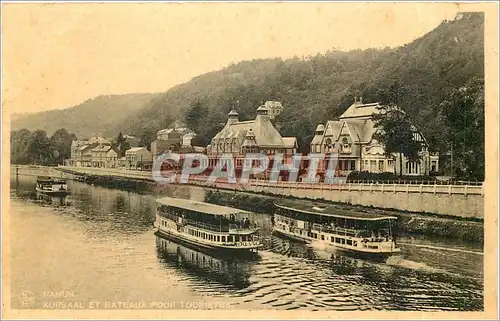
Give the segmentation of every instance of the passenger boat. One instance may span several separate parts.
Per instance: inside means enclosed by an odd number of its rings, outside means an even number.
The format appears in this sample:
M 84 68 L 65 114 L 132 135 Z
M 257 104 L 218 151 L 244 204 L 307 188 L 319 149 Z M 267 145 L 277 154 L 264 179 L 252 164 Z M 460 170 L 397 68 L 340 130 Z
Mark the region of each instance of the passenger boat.
M 352 212 L 335 208 L 331 205 L 315 203 L 310 201 L 281 200 L 275 202 L 275 211 L 273 223 L 273 231 L 290 238 L 306 242 L 318 247 L 330 247 L 368 257 L 384 259 L 401 251 L 397 245 L 393 233 L 393 222 L 398 217 L 368 213 Z
M 158 205 L 156 213 L 156 217 L 155 226 L 159 233 L 173 238 L 180 241 L 206 249 L 219 251 L 242 252 L 257 251 L 262 245 L 257 236 L 258 229 L 248 218 L 250 213 L 238 209 L 190 200 L 166 197 L 157 200 Z
M 52 178 L 52 177 L 39 176 L 37 178 L 35 190 L 40 193 L 45 195 L 52 196 L 64 196 L 70 193 L 67 187 L 67 183 L 65 179 Z

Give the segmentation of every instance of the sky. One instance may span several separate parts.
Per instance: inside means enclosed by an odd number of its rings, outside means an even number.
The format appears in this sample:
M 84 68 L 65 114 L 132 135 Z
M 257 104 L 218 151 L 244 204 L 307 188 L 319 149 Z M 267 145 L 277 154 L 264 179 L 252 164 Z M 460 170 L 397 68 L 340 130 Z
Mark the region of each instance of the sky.
M 98 95 L 165 91 L 198 75 L 223 68 L 239 61 L 270 57 L 292 58 L 323 53 L 332 48 L 343 50 L 391 47 L 399 46 L 410 42 L 435 28 L 445 19 L 453 19 L 459 9 L 456 4 L 450 3 L 217 3 L 85 3 L 44 4 L 2 3 L 2 108 L 9 113 L 34 112 L 71 107 Z

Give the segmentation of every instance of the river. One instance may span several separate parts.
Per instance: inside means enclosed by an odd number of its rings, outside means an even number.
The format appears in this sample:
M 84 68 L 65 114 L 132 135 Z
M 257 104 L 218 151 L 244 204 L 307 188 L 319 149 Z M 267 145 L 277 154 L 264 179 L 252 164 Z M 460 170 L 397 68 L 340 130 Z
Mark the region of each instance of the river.
M 35 176 L 15 176 L 11 179 L 10 246 L 12 308 L 61 308 L 86 307 L 93 302 L 100 308 L 145 308 L 276 309 L 337 310 L 341 311 L 364 310 L 403 310 L 426 311 L 461 310 L 483 310 L 483 258 L 481 246 L 437 239 L 401 237 L 402 255 L 381 263 L 346 256 L 336 253 L 322 253 L 302 244 L 272 236 L 270 214 L 254 214 L 253 220 L 260 225 L 265 246 L 257 259 L 248 260 L 214 256 L 175 243 L 154 235 L 153 224 L 155 217 L 155 196 L 94 186 L 68 180 L 71 194 L 65 198 L 46 198 L 34 193 Z M 204 191 L 198 187 L 189 187 L 190 191 L 185 197 L 202 198 Z

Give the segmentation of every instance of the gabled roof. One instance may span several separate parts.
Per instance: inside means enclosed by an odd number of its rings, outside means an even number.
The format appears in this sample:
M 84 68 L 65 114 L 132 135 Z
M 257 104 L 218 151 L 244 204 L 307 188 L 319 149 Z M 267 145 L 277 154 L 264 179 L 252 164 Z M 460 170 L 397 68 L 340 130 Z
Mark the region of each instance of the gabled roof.
M 321 144 L 323 139 L 323 135 L 316 135 L 313 137 L 313 141 L 312 139 L 311 144 L 316 145 Z
M 328 121 L 325 127 L 325 130 L 324 135 L 327 136 L 335 136 L 340 130 L 342 126 L 342 122 L 338 121 Z
M 77 148 L 77 150 L 82 151 L 84 151 L 90 149 L 96 145 L 90 144 L 85 144 L 87 145 L 82 145 Z
M 284 143 L 286 148 L 293 148 L 297 147 L 297 141 L 296 137 L 283 137 L 282 139 Z
M 374 103 L 364 104 L 357 102 L 356 102 L 350 106 L 339 118 L 340 119 L 348 118 L 361 117 L 370 117 L 375 114 L 379 114 L 379 110 L 376 108 L 381 105 L 379 104 L 381 103 Z
M 374 134 L 376 133 L 377 129 L 375 126 L 375 124 L 371 119 L 366 121 L 364 128 L 363 142 L 365 142 L 367 143 L 371 141 L 373 137 Z
M 279 133 L 269 120 L 262 120 L 258 118 L 256 120 L 250 121 L 236 122 L 225 126 L 213 139 L 239 138 L 243 139 L 251 128 L 258 146 L 263 147 L 282 147 L 285 145 L 281 136 Z
M 356 121 L 350 120 L 352 121 L 347 120 L 346 123 L 347 126 L 351 135 L 351 139 L 355 142 L 362 142 L 363 140 L 363 134 L 365 121 Z
M 143 150 L 147 150 L 146 147 L 135 147 L 131 148 L 127 150 L 126 149 L 126 153 L 130 153 L 137 152 Z
M 111 149 L 111 146 L 107 145 L 99 145 L 97 146 L 93 148 L 92 147 L 92 151 L 102 152 L 106 152 Z

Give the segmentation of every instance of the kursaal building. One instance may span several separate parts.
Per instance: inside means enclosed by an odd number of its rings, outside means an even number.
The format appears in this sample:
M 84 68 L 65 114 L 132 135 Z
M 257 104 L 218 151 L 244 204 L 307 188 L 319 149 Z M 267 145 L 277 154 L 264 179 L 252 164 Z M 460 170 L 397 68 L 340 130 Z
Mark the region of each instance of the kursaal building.
M 338 153 L 337 175 L 346 176 L 352 171 L 367 171 L 373 173 L 391 172 L 400 174 L 400 155 L 396 153 L 390 156 L 386 155 L 384 145 L 375 139 L 374 134 L 380 129 L 375 127 L 374 115 L 380 114 L 381 103 L 372 103 L 364 104 L 361 99 L 356 97 L 354 103 L 336 120 L 327 121 L 326 124 L 319 124 L 310 145 L 311 154 Z M 428 144 L 421 132 L 412 125 L 413 138 L 421 143 L 422 149 L 419 154 L 420 159 L 414 162 L 410 161 L 403 155 L 403 175 L 427 175 L 438 170 L 438 156 L 431 154 L 428 150 Z M 325 161 L 319 161 L 318 172 L 325 172 Z

